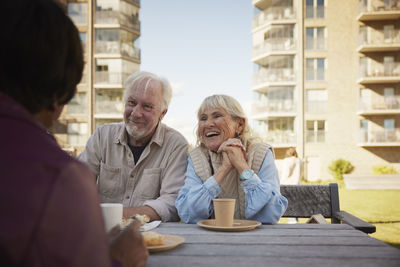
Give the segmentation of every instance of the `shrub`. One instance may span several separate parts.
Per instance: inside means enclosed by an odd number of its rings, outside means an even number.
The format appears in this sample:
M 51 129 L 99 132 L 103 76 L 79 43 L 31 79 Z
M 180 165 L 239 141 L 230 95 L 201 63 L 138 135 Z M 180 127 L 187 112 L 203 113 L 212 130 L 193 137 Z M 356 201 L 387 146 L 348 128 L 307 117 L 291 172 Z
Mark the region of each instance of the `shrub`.
M 378 166 L 373 166 L 372 173 L 375 174 L 396 174 L 398 173 L 396 169 L 395 168 L 391 166 L 381 165 L 376 165 Z
M 330 166 L 328 166 L 328 167 L 332 174 L 335 179 L 339 180 L 343 180 L 343 174 L 347 174 L 352 172 L 354 170 L 354 166 L 348 161 L 343 159 L 337 159 L 332 162 Z

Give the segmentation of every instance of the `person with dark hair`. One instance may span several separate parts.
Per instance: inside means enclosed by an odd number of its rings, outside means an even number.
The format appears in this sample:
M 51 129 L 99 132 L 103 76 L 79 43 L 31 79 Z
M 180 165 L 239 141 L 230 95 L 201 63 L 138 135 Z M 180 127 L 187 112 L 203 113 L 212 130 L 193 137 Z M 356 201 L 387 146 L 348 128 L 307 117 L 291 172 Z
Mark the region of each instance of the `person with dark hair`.
M 2 127 L 0 134 L 0 217 L 0 261 L 2 266 L 106 266 L 122 264 L 126 266 L 143 266 L 147 259 L 148 253 L 139 230 L 139 223 L 130 224 L 124 231 L 114 228 L 107 236 L 97 194 L 95 178 L 87 166 L 62 151 L 48 130 L 59 116 L 64 106 L 74 95 L 83 71 L 83 55 L 78 31 L 61 7 L 52 0 L 15 0 L 2 2 L 3 13 L 0 17 L 3 34 L 0 44 L 0 123 Z

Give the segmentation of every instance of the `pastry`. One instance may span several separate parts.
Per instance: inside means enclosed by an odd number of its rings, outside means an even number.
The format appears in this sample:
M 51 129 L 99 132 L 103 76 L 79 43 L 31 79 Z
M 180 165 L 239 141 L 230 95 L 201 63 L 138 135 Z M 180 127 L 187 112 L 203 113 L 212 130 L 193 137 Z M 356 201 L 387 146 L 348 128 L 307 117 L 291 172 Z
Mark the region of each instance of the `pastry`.
M 146 246 L 154 246 L 163 245 L 164 240 L 164 236 L 163 235 L 156 232 L 150 231 L 148 232 L 143 232 L 142 235 L 144 239 Z

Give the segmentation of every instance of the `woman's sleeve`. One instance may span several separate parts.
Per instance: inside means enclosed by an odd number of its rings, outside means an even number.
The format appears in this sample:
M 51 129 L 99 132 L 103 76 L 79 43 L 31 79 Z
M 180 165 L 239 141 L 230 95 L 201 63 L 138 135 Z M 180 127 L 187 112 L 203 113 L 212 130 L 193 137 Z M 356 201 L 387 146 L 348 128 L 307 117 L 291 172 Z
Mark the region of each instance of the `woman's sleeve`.
M 179 190 L 178 196 L 175 203 L 179 216 L 183 222 L 188 223 L 196 223 L 201 220 L 208 219 L 211 215 L 213 211 L 212 199 L 217 197 L 221 193 L 221 189 L 213 176 L 207 179 L 205 183 L 195 174 L 193 163 L 190 157 L 188 159 L 188 165 L 186 173 L 185 183 L 183 187 Z
M 277 223 L 286 210 L 288 203 L 287 199 L 280 194 L 280 188 L 278 172 L 274 162 L 274 157 L 271 149 L 269 149 L 265 156 L 258 175 L 254 174 L 252 178 L 246 181 L 241 184 L 246 194 L 245 213 L 245 218 L 260 221 L 263 223 L 268 223 L 273 224 Z

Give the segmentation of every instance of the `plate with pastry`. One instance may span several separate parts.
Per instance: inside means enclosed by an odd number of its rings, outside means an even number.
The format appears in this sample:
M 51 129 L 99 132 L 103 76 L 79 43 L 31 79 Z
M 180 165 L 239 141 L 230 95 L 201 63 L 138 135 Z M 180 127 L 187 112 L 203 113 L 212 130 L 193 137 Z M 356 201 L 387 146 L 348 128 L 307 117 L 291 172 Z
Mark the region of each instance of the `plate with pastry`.
M 243 231 L 247 231 L 255 229 L 257 226 L 261 225 L 261 223 L 257 221 L 249 220 L 237 220 L 235 219 L 232 226 L 225 227 L 221 226 L 216 226 L 215 221 L 214 219 L 209 219 L 207 220 L 199 221 L 197 224 L 202 227 L 210 230 L 219 231 L 232 232 Z
M 161 222 L 162 221 L 155 221 L 149 222 L 150 220 L 149 216 L 145 215 L 136 214 L 128 218 L 123 217 L 122 222 L 122 227 L 124 228 L 134 221 L 136 220 L 140 222 L 141 226 L 140 226 L 139 230 L 143 232 L 144 231 L 148 231 L 153 229 L 159 226 Z
M 147 248 L 149 252 L 157 252 L 164 251 L 172 249 L 176 247 L 184 242 L 184 238 L 180 236 L 172 235 L 165 235 L 157 233 L 157 232 L 150 231 L 148 232 L 143 232 L 142 235 Z

